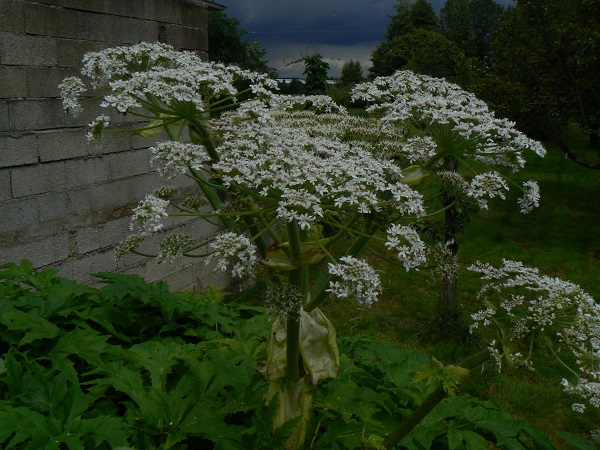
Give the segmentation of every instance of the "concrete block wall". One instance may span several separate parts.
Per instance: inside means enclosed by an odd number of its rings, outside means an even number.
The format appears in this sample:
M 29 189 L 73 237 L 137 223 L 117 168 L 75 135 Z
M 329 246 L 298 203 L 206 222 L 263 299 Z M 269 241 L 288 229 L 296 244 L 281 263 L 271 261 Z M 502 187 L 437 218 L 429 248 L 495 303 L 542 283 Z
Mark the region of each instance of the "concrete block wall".
M 98 146 L 89 144 L 85 138 L 88 123 L 105 110 L 87 111 L 77 118 L 65 116 L 57 87 L 66 76 L 78 75 L 84 53 L 113 46 L 147 42 L 165 42 L 177 48 L 195 51 L 206 58 L 208 49 L 207 22 L 209 3 L 196 0 L 0 0 L 0 264 L 25 258 L 32 260 L 37 267 L 57 267 L 62 275 L 86 283 L 95 283 L 91 273 L 103 271 L 115 271 L 140 274 L 150 281 L 165 280 L 178 290 L 228 282 L 224 277 L 216 277 L 200 262 L 185 259 L 173 266 L 134 256 L 115 261 L 115 247 L 128 233 L 128 223 L 131 210 L 143 196 L 166 182 L 151 169 L 146 147 L 154 142 L 120 134 L 105 135 Z M 196 220 L 178 226 L 206 235 L 217 231 Z M 110 114 L 114 124 L 129 125 L 122 116 Z

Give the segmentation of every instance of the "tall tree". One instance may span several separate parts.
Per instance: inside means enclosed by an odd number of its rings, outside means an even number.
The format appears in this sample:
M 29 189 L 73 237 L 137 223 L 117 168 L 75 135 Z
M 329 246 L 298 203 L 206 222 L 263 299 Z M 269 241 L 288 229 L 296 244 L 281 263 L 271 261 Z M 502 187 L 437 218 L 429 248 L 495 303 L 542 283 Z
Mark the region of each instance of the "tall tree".
M 312 55 L 307 55 L 302 58 L 305 65 L 304 74 L 306 75 L 305 86 L 305 94 L 325 94 L 327 90 L 327 79 L 329 67 L 329 63 L 324 60 L 322 55 L 317 53 Z
M 442 33 L 449 39 L 462 46 L 471 36 L 471 10 L 469 4 L 471 0 L 446 0 L 446 1 L 440 12 L 440 23 Z
M 407 58 L 400 53 L 404 52 L 399 50 L 398 46 L 404 47 L 403 38 L 417 30 L 425 30 L 438 32 L 439 28 L 439 21 L 430 3 L 426 0 L 416 0 L 413 4 L 406 0 L 399 0 L 395 7 L 396 13 L 390 17 L 390 22 L 387 27 L 383 40 L 376 48 L 371 56 L 372 66 L 369 70 L 371 77 L 389 75 L 407 65 Z
M 518 0 L 516 6 L 508 11 L 495 40 L 496 66 L 495 73 L 486 80 L 480 88 L 480 95 L 492 101 L 497 109 L 503 109 L 523 128 L 554 139 L 567 156 L 576 162 L 590 168 L 600 169 L 600 163 L 586 159 L 572 151 L 564 141 L 562 133 L 566 124 L 574 122 L 589 133 L 591 142 L 597 139 L 600 122 L 600 84 L 597 77 L 600 72 L 600 35 L 598 28 L 600 21 L 600 2 L 592 0 Z
M 233 64 L 245 69 L 264 73 L 268 73 L 275 77 L 275 70 L 269 67 L 266 57 L 266 50 L 256 41 L 249 42 L 243 38 L 248 32 L 240 27 L 240 23 L 238 19 L 228 17 L 224 11 L 210 11 L 208 19 L 209 60 L 226 64 Z
M 361 65 L 358 60 L 349 60 L 344 63 L 341 70 L 341 75 L 339 79 L 339 84 L 346 86 L 352 86 L 363 81 L 363 70 Z
M 490 41 L 493 33 L 498 29 L 504 12 L 504 8 L 492 0 L 447 0 L 441 11 L 441 30 L 447 38 L 457 43 L 469 57 L 474 57 L 481 61 L 487 61 L 490 55 Z
M 404 35 L 413 30 L 411 19 L 411 2 L 408 0 L 399 0 L 395 6 L 396 14 L 389 16 L 390 20 L 385 32 L 384 37 L 386 41 L 390 41 L 396 37 Z
M 426 0 L 415 0 L 410 9 L 410 18 L 413 29 L 439 30 L 439 21 L 431 4 Z

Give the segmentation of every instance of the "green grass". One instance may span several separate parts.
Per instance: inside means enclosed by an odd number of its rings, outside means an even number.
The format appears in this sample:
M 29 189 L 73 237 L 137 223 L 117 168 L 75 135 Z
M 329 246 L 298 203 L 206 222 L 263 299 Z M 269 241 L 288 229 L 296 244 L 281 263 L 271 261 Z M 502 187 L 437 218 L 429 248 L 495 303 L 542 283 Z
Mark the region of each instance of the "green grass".
M 490 201 L 489 210 L 478 214 L 460 240 L 459 260 L 464 268 L 478 260 L 498 265 L 503 258 L 522 261 L 526 265 L 537 267 L 544 273 L 577 283 L 595 299 L 600 302 L 600 172 L 584 168 L 566 159 L 559 150 L 549 147 L 547 158 L 533 160 L 515 179 L 520 182 L 532 178 L 538 180 L 542 197 L 540 208 L 527 215 L 520 214 L 516 201 L 519 192 L 511 192 L 506 201 Z M 478 343 L 465 332 L 453 341 L 440 332 L 440 323 L 436 316 L 436 306 L 441 284 L 424 271 L 406 271 L 383 263 L 377 263 L 384 286 L 384 294 L 378 303 L 367 310 L 342 302 L 329 301 L 322 309 L 333 323 L 340 336 L 363 334 L 390 340 L 401 347 L 427 352 L 446 364 L 456 363 L 477 349 Z M 527 420 L 554 438 L 560 449 L 561 445 L 554 433 L 558 430 L 568 431 L 589 438 L 589 431 L 600 427 L 600 411 L 589 406 L 584 414 L 572 412 L 569 405 L 579 400 L 564 394 L 559 382 L 566 374 L 550 358 L 540 355 L 536 370 L 500 374 L 490 369 L 472 375 L 470 382 L 464 388 L 464 392 L 493 401 L 516 417 Z M 459 281 L 459 297 L 464 310 L 463 319 L 468 319 L 468 312 L 480 309 L 475 298 L 481 284 L 477 276 L 463 269 Z

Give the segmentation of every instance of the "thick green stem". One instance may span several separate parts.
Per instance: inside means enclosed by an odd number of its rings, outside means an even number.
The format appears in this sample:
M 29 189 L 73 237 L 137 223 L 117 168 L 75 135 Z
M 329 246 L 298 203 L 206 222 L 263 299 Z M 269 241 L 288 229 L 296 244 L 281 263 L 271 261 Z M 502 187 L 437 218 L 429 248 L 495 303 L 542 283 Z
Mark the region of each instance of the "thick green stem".
M 286 375 L 289 380 L 295 382 L 299 381 L 303 374 L 301 373 L 300 346 L 300 310 L 297 314 L 287 319 L 286 361 Z M 302 239 L 306 239 L 306 232 L 301 232 L 300 228 L 296 220 L 287 223 L 287 228 L 289 244 L 290 260 L 293 264 L 300 259 Z M 289 271 L 288 282 L 300 289 L 303 298 L 306 299 L 308 283 L 308 266 Z
M 391 449 L 398 445 L 433 409 L 437 405 L 449 395 L 441 388 L 439 388 L 431 394 L 422 403 L 411 415 L 401 422 L 398 428 L 388 435 L 384 442 L 384 448 Z M 460 364 L 460 367 L 471 370 L 481 365 L 490 359 L 490 352 L 486 349 L 468 358 Z
M 220 157 L 210 133 L 201 120 L 196 117 L 188 119 L 190 125 L 190 131 L 194 132 L 189 134 L 191 138 L 194 143 L 203 145 L 206 149 L 208 154 L 214 163 L 220 161 Z

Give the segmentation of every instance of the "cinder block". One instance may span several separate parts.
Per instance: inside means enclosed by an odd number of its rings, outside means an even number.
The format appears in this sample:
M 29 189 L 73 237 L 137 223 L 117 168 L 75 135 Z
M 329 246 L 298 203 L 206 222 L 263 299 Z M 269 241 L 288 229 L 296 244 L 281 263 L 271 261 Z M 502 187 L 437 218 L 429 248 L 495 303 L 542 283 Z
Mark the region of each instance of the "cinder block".
M 131 187 L 130 180 L 122 180 L 90 187 L 90 200 L 93 213 L 105 217 L 107 213 L 112 213 L 116 210 L 130 207 L 132 202 Z
M 64 221 L 66 214 L 66 194 L 63 192 L 53 192 L 38 196 L 40 220 L 41 225 L 42 224 L 53 221 Z
M 109 155 L 111 179 L 115 180 L 132 177 L 136 175 L 147 174 L 150 170 L 149 156 L 147 150 L 136 150 Z
M 57 66 L 57 48 L 56 41 L 49 37 L 14 34 L 3 32 L 0 35 L 0 64 L 5 65 L 40 66 Z
M 62 102 L 58 99 L 38 99 L 36 100 L 28 99 L 16 100 L 9 102 L 10 126 L 12 131 L 41 130 L 59 128 L 65 127 L 65 116 L 62 106 Z
M 49 265 L 49 267 L 55 269 L 59 271 L 58 276 L 69 279 L 73 280 L 73 261 L 69 259 L 68 260 L 62 261 Z
M 206 30 L 208 27 L 208 8 L 196 5 L 186 4 L 180 4 L 181 9 L 182 11 L 181 15 L 182 19 L 181 23 L 183 26 L 201 29 Z
M 66 176 L 66 187 L 69 189 L 82 186 L 89 186 L 104 183 L 110 179 L 110 167 L 108 158 L 98 157 L 91 158 L 70 160 L 65 162 Z
M 159 32 L 158 22 L 129 18 L 118 19 L 119 27 L 119 33 L 115 36 L 118 36 L 120 42 L 127 44 L 136 44 L 142 42 L 158 42 Z
M 31 134 L 23 135 L 5 135 L 0 134 L 0 167 L 9 167 L 30 164 L 34 164 L 38 162 L 38 155 L 37 140 L 35 136 Z
M 105 42 L 117 42 L 125 44 L 129 44 L 138 43 L 142 41 L 156 41 L 158 38 L 158 25 L 156 22 L 139 19 L 128 18 L 111 15 L 105 15 L 83 12 L 79 12 L 79 31 L 78 36 L 80 39 Z
M 42 162 L 72 159 L 87 156 L 89 149 L 89 144 L 86 138 L 86 132 L 82 129 L 61 129 L 61 130 L 42 132 L 37 134 L 38 145 L 40 160 Z
M 61 0 L 61 5 L 65 8 L 73 9 L 77 10 L 86 11 L 100 12 L 100 13 L 104 12 L 104 0 Z
M 55 258 L 54 261 L 59 261 L 67 259 L 69 257 L 69 253 L 70 247 L 69 242 L 70 240 L 68 231 L 64 231 L 57 234 L 53 235 L 53 242 Z
M 65 164 L 61 162 L 53 163 L 39 164 L 28 166 L 15 168 L 11 170 L 11 178 L 12 194 L 13 198 L 18 198 L 38 194 L 61 191 L 65 189 L 66 183 Z
M 115 15 L 124 17 L 141 18 L 146 18 L 145 13 L 145 9 L 144 5 L 145 1 L 136 1 L 108 0 L 103 1 L 105 5 L 104 12 L 107 14 Z
M 50 5 L 58 6 L 62 0 L 27 0 L 27 3 L 38 3 Z
M 0 169 L 0 201 L 3 201 L 11 199 L 10 169 Z
M 21 0 L 0 0 L 0 30 L 7 32 L 11 32 L 20 33 L 24 32 L 24 17 L 23 8 L 24 2 Z
M 107 223 L 95 226 L 81 228 L 76 231 L 76 236 L 77 250 L 80 255 L 103 249 L 111 249 L 125 239 L 129 234 L 129 218 L 120 218 L 120 219 L 108 221 Z
M 156 173 L 152 173 L 138 176 L 130 180 L 132 187 L 132 195 L 133 199 L 137 202 L 143 199 L 146 195 L 150 194 L 159 187 L 164 185 L 169 184 L 165 179 L 161 177 Z
M 167 43 L 179 49 L 187 50 L 208 51 L 208 44 L 207 31 L 195 28 L 191 28 L 175 25 L 168 25 L 164 28 L 166 28 Z
M 91 220 L 91 210 L 90 193 L 88 187 L 84 187 L 84 188 L 69 190 L 65 192 L 66 196 L 66 210 L 67 218 L 66 225 L 75 226 L 87 225 Z
M 8 102 L 4 100 L 0 100 L 0 132 L 4 132 L 10 130 L 9 112 L 8 103 Z M 1 161 L 0 164 L 1 166 Z
M 35 226 L 39 223 L 39 206 L 36 198 L 27 198 L 2 202 L 0 204 L 0 210 L 3 212 L 0 215 L 0 242 L 6 242 L 7 239 L 12 242 L 12 237 L 11 232 L 18 231 Z
M 125 133 L 105 133 L 97 140 L 88 143 L 87 148 L 89 154 L 94 156 L 101 155 L 107 155 L 115 153 L 130 151 L 131 147 L 131 136 Z
M 107 44 L 99 42 L 72 40 L 74 39 L 57 39 L 58 67 L 65 68 L 74 68 L 79 70 L 82 66 L 83 57 L 86 53 L 99 51 L 106 48 Z
M 80 283 L 98 283 L 98 279 L 92 276 L 94 273 L 110 271 L 115 271 L 116 267 L 116 262 L 114 258 L 114 252 L 99 252 L 83 256 L 81 259 L 73 260 L 73 278 Z
M 37 68 L 29 67 L 27 71 L 28 97 L 33 98 L 55 97 L 60 97 L 59 84 L 67 77 L 78 75 L 79 72 L 75 69 L 55 68 Z
M 49 5 L 34 3 L 25 3 L 24 7 L 25 29 L 26 33 L 36 35 L 41 35 L 57 37 L 77 38 L 77 12 Z
M 0 98 L 12 98 L 25 97 L 28 95 L 27 84 L 27 75 L 25 67 L 9 66 L 0 66 Z
M 30 242 L 9 246 L 0 246 L 0 264 L 11 262 L 19 263 L 21 260 L 26 259 L 30 260 L 36 268 L 52 264 L 58 261 L 65 259 L 67 256 L 63 243 L 67 233 L 62 233 L 56 236 L 50 236 Z
M 149 20 L 152 20 L 164 23 L 180 24 L 182 20 L 181 15 L 181 9 L 179 3 L 175 1 L 166 2 L 163 0 L 145 0 L 144 3 L 145 12 L 144 16 Z

